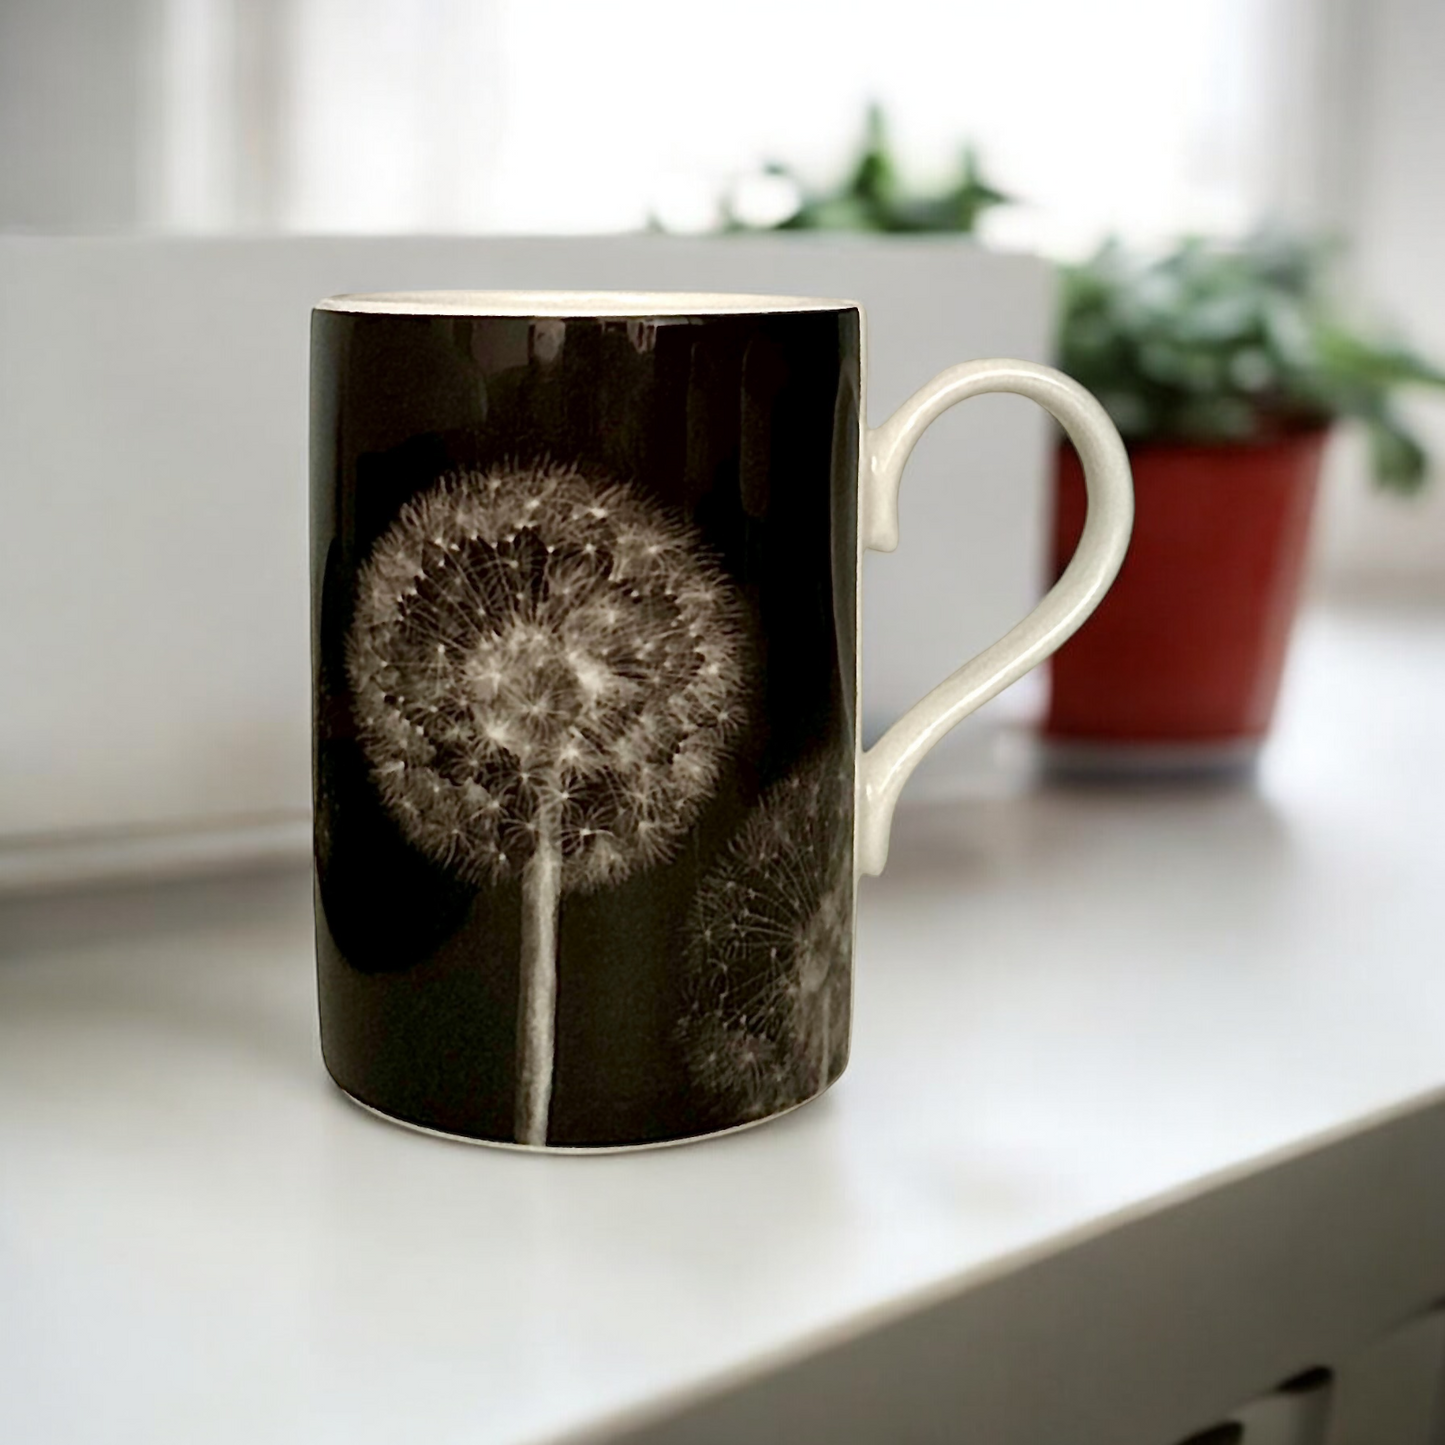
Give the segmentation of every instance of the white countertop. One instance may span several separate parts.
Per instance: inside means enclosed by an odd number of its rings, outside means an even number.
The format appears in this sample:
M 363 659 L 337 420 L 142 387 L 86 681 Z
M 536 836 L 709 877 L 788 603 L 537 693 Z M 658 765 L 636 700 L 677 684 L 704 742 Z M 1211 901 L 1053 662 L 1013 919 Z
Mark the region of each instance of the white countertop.
M 349 1104 L 325 1079 L 316 1043 L 309 879 L 298 871 L 5 903 L 0 926 L 0 1440 L 20 1442 L 344 1442 L 522 1442 L 664 1418 L 675 1403 L 973 1289 L 1117 1225 L 1228 1187 L 1264 1155 L 1293 1158 L 1315 1137 L 1348 1138 L 1376 1111 L 1439 1111 L 1445 1080 L 1445 616 L 1360 610 L 1309 618 L 1259 791 L 998 788 L 994 796 L 904 804 L 886 876 L 863 887 L 853 1063 L 829 1097 L 767 1127 L 698 1145 L 622 1157 L 533 1157 L 442 1143 L 389 1126 Z

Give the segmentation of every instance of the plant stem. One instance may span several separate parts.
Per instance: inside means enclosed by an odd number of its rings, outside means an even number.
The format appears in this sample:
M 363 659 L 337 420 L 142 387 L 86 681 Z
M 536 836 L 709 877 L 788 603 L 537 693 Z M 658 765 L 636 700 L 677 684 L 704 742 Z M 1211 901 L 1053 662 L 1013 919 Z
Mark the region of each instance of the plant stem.
M 519 999 L 517 1085 L 515 1132 L 519 1143 L 539 1146 L 546 1144 L 554 1068 L 557 979 L 557 928 L 561 889 L 560 805 L 549 801 L 541 806 L 536 819 L 534 852 L 522 871 L 521 969 Z

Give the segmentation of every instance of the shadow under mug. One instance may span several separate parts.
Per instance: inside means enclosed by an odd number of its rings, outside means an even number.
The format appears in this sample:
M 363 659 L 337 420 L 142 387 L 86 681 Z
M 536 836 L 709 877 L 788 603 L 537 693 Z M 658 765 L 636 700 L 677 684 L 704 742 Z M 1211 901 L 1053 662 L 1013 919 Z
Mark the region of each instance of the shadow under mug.
M 332 298 L 314 310 L 312 340 L 312 537 L 317 948 L 323 1055 L 335 1082 L 358 1102 L 406 1125 L 471 1140 L 534 1148 L 611 1149 L 663 1144 L 738 1128 L 782 1113 L 823 1093 L 848 1057 L 856 879 L 884 868 L 892 809 L 910 772 L 948 729 L 1056 650 L 1107 591 L 1127 547 L 1133 506 L 1125 448 L 1098 402 L 1057 371 L 1020 361 L 976 360 L 940 373 L 876 430 L 864 425 L 862 309 L 842 300 L 688 294 L 441 292 Z M 937 686 L 866 752 L 858 744 L 858 587 L 862 549 L 896 547 L 899 477 L 918 436 L 948 407 L 983 392 L 1019 392 L 1052 413 L 1080 453 L 1089 507 L 1077 552 L 1055 587 L 1015 629 Z

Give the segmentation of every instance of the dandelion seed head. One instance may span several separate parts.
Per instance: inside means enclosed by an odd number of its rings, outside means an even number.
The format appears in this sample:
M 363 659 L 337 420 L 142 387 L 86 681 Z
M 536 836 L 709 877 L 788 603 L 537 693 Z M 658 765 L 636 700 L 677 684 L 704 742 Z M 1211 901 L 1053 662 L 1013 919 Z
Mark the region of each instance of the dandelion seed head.
M 512 876 L 535 846 L 529 825 L 548 806 L 560 816 L 564 887 L 594 887 L 666 858 L 715 784 L 723 758 L 745 717 L 743 604 L 692 531 L 625 486 L 598 482 L 564 465 L 452 473 L 404 507 L 361 571 L 347 657 L 359 734 L 383 801 L 416 847 L 475 882 Z
M 851 987 L 851 925 L 852 881 L 850 771 L 846 758 L 822 756 L 768 790 L 698 891 L 690 918 L 680 1038 L 695 1082 L 712 1098 L 722 1122 L 741 1122 L 771 1114 L 813 1096 L 840 1074 L 846 1061 Z

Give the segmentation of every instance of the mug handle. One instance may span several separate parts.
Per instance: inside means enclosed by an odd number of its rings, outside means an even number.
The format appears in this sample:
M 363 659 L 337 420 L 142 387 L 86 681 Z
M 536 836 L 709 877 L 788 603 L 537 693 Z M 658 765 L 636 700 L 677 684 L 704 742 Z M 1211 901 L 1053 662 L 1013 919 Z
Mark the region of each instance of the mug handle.
M 1127 548 L 1133 520 L 1133 496 L 1128 458 L 1120 435 L 1101 405 L 1079 385 L 1053 368 L 1017 360 L 991 359 L 959 364 L 942 372 L 901 405 L 887 423 L 865 432 L 860 485 L 860 533 L 863 547 L 888 552 L 898 546 L 898 494 L 903 468 L 919 437 L 936 418 L 953 406 L 979 394 L 1005 392 L 1025 396 L 1045 409 L 1060 423 L 1079 455 L 1086 482 L 1088 509 L 1083 532 L 1067 568 L 1034 610 L 997 642 L 953 673 L 905 713 L 859 758 L 857 788 L 857 872 L 878 875 L 887 861 L 892 816 L 902 787 L 924 756 L 956 724 L 1052 654 L 1087 619 L 1114 581 Z

